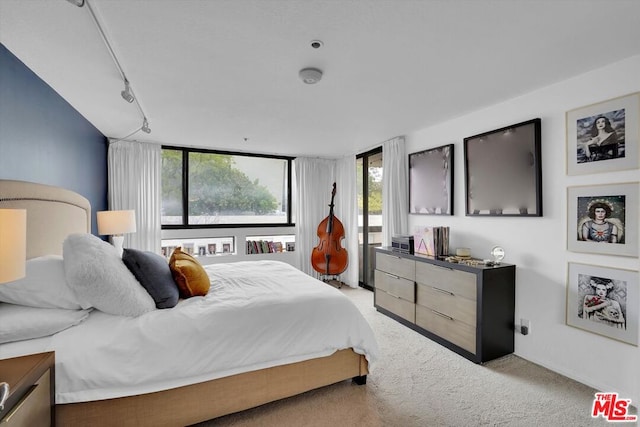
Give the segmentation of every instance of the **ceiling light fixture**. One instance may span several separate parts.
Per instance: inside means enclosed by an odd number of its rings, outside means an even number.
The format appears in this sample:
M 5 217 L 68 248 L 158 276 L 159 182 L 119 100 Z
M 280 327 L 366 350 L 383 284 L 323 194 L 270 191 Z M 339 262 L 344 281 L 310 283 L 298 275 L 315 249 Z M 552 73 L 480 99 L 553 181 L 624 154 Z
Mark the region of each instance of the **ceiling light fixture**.
M 143 124 L 141 128 L 142 131 L 148 134 L 151 133 L 151 129 L 150 128 L 146 117 L 144 117 L 143 122 Z
M 319 49 L 320 48 L 323 46 L 323 42 L 320 40 L 312 40 L 310 43 L 311 47 L 315 49 Z
M 129 82 L 126 78 L 124 81 L 125 85 L 125 88 L 121 93 L 122 98 L 129 103 L 132 103 L 135 99 L 131 91 Z
M 83 7 L 85 3 L 85 0 L 66 0 L 70 3 L 78 7 Z
M 305 84 L 314 84 L 321 80 L 323 74 L 321 70 L 314 68 L 305 68 L 299 71 L 299 76 Z

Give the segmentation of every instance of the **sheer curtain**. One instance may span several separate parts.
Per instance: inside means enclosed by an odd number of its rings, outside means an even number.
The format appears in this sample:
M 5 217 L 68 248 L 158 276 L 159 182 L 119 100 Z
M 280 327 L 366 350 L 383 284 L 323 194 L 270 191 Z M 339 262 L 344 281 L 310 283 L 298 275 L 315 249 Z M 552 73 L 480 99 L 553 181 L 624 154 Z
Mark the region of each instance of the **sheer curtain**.
M 332 186 L 335 181 L 335 160 L 299 157 L 294 160 L 297 197 L 295 206 L 296 212 L 296 259 L 300 270 L 316 278 L 316 273 L 311 264 L 311 251 L 318 244 L 317 229 L 318 225 L 328 214 Z
M 109 196 L 109 210 L 135 210 L 137 232 L 125 234 L 124 247 L 161 253 L 161 145 L 127 141 L 117 141 L 109 145 L 108 154 Z
M 337 188 L 335 213 L 343 224 L 345 231 L 345 238 L 341 245 L 348 251 L 349 259 L 348 269 L 341 276 L 341 280 L 351 287 L 357 288 L 359 279 L 359 259 L 358 220 L 358 215 L 356 179 L 356 159 L 355 155 L 350 155 L 336 161 L 336 176 Z
M 383 199 L 382 220 L 382 246 L 391 246 L 391 238 L 393 234 L 407 234 L 408 222 L 408 171 L 407 166 L 408 160 L 405 153 L 404 137 L 400 136 L 384 142 L 383 145 L 383 184 L 382 195 Z

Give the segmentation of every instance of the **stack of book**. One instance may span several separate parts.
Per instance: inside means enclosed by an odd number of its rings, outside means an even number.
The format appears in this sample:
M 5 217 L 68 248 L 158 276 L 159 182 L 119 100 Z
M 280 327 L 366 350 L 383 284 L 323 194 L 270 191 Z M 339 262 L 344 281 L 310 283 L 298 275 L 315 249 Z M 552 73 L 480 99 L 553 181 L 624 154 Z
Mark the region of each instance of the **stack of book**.
M 247 240 L 247 254 L 269 253 L 282 252 L 283 248 L 281 242 L 277 242 L 261 240 Z
M 440 226 L 438 227 L 417 227 L 414 233 L 414 253 L 432 256 L 444 256 L 449 254 L 449 227 Z

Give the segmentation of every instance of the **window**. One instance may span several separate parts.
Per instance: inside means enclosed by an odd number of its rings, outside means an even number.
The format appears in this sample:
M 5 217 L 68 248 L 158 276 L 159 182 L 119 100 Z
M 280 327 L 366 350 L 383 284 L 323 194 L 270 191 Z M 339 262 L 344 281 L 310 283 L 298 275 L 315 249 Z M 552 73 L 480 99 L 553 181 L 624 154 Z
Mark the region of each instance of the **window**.
M 291 226 L 291 168 L 292 158 L 277 156 L 255 155 L 171 147 L 162 147 L 162 215 L 161 219 L 163 228 L 177 228 L 259 226 Z

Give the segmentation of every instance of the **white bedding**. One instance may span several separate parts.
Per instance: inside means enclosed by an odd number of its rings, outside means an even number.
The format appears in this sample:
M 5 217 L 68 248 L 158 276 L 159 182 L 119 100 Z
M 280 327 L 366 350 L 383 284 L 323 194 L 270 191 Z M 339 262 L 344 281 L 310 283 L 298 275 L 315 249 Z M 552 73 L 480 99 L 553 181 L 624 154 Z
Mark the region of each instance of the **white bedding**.
M 251 261 L 206 266 L 212 285 L 207 296 L 184 299 L 171 309 L 155 310 L 135 318 L 115 316 L 94 310 L 83 323 L 48 337 L 0 345 L 0 358 L 42 351 L 56 350 L 56 403 L 70 403 L 127 396 L 163 390 L 240 373 L 329 355 L 340 349 L 351 348 L 367 357 L 371 368 L 378 354 L 377 344 L 371 328 L 353 303 L 338 290 L 307 275 L 287 264 L 275 261 Z

